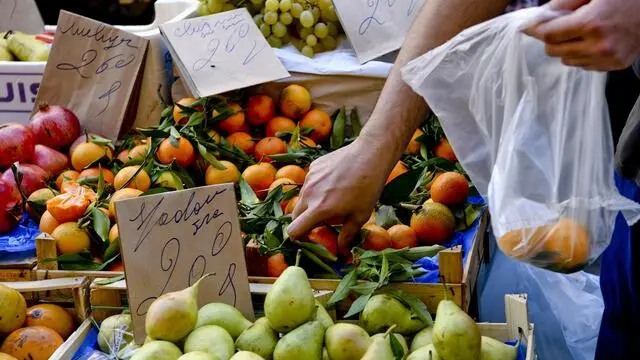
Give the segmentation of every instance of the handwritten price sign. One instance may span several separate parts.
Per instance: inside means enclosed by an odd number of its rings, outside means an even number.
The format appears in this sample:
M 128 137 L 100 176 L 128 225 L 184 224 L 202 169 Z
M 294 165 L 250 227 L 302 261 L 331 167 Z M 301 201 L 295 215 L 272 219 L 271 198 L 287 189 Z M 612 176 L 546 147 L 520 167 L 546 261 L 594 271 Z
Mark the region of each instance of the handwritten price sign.
M 217 14 L 161 25 L 160 30 L 168 45 L 171 53 L 187 85 L 192 93 L 199 97 L 213 95 L 287 77 L 289 74 L 263 36 L 246 9 L 242 8 Z
M 13 30 L 35 35 L 44 31 L 44 23 L 34 0 L 0 0 L 0 31 Z
M 55 39 L 45 70 L 36 101 L 36 105 L 42 102 L 65 106 L 73 110 L 87 130 L 115 140 L 122 129 L 128 130 L 133 121 L 137 94 L 134 89 L 139 81 L 141 65 L 145 57 L 148 44 L 148 40 L 99 22 L 61 10 L 59 17 Z
M 141 344 L 145 337 L 144 318 L 151 303 L 164 293 L 180 290 L 190 286 L 207 273 L 214 274 L 200 283 L 199 304 L 203 305 L 212 302 L 224 302 L 234 306 L 251 320 L 253 315 L 244 251 L 237 215 L 236 200 L 233 185 L 225 184 L 142 197 L 116 202 L 116 210 L 128 288 L 129 304 L 133 318 L 135 341 Z
M 424 0 L 333 0 L 344 29 L 361 64 L 400 48 L 413 21 L 423 5 Z

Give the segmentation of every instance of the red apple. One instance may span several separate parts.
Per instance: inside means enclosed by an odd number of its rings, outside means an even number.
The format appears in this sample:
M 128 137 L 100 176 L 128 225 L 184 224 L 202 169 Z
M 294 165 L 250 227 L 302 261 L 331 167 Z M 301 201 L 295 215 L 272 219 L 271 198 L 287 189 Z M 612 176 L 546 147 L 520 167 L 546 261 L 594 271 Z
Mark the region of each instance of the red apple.
M 0 124 L 0 169 L 8 169 L 15 161 L 28 163 L 32 161 L 35 150 L 36 138 L 29 128 L 17 123 L 7 123 L 5 124 Z
M 58 175 L 60 172 L 68 167 L 69 160 L 67 156 L 64 154 L 47 146 L 39 144 L 35 146 L 35 153 L 34 157 L 33 162 L 48 173 L 49 178 L 52 178 Z
M 5 233 L 11 231 L 17 224 L 20 219 L 22 210 L 21 209 L 21 196 L 14 186 L 4 181 L 0 180 L 0 233 Z
M 18 164 L 17 168 L 18 172 L 22 174 L 22 180 L 20 188 L 27 198 L 32 193 L 37 190 L 45 187 L 48 177 L 46 171 L 36 165 L 30 164 Z M 0 179 L 17 188 L 15 179 L 12 169 L 7 169 Z
M 72 143 L 81 134 L 81 130 L 79 121 L 75 114 L 70 110 L 61 106 L 50 105 L 43 105 L 39 107 L 39 111 L 34 114 L 29 125 L 37 139 L 37 143 L 45 145 L 55 149 L 59 149 Z

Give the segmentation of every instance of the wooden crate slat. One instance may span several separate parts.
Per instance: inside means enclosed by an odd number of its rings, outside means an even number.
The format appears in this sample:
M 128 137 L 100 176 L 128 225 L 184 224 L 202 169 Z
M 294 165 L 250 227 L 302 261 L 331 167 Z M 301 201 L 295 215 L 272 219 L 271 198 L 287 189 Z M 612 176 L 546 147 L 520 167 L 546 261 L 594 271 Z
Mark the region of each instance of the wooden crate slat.
M 71 334 L 67 340 L 49 357 L 49 360 L 67 360 L 72 359 L 84 341 L 93 326 L 91 319 L 85 319 L 81 324 L 75 332 Z

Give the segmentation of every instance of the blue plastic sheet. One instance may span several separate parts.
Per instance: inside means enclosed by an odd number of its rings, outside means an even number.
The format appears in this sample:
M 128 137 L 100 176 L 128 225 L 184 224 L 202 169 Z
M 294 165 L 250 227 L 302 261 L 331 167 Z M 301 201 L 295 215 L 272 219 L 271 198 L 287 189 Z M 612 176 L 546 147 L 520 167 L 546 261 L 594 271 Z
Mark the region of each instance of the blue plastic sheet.
M 13 258 L 24 258 L 36 255 L 35 254 L 35 238 L 40 232 L 38 224 L 25 213 L 18 225 L 9 233 L 0 235 L 0 259 Z
M 87 358 L 91 354 L 96 350 L 99 350 L 97 339 L 98 335 L 98 331 L 94 326 L 88 333 L 85 339 L 71 360 L 78 360 Z

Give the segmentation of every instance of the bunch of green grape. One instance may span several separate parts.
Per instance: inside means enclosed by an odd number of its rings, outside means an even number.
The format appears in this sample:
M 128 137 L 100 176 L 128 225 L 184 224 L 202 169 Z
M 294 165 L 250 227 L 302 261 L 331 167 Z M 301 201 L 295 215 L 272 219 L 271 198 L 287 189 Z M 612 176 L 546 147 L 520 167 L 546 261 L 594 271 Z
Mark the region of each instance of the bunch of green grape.
M 207 15 L 242 7 L 246 7 L 252 13 L 255 22 L 271 46 L 279 48 L 291 42 L 304 56 L 312 57 L 318 53 L 336 49 L 338 37 L 343 32 L 332 0 L 202 0 L 198 9 L 199 15 Z

